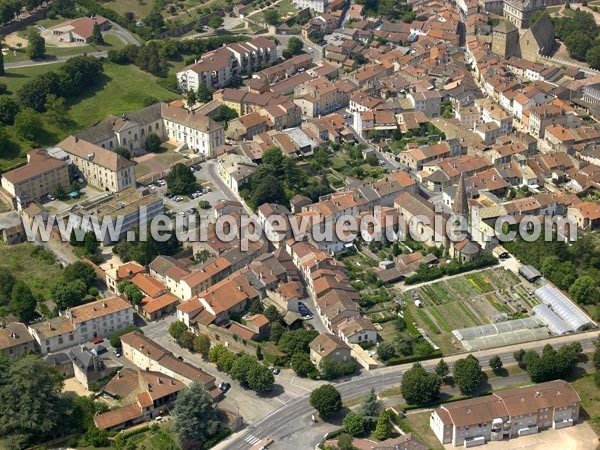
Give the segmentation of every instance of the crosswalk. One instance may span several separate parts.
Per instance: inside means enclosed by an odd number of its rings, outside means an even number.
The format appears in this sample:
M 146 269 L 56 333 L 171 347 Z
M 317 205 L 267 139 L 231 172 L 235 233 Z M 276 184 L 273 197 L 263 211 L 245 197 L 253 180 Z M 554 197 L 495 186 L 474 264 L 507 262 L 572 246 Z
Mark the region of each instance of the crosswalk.
M 248 444 L 253 445 L 260 441 L 260 439 L 255 436 L 251 434 L 248 434 L 244 439 Z
M 278 413 L 282 410 L 288 406 L 285 403 L 284 405 L 277 409 L 272 411 L 268 414 L 253 424 L 253 426 L 256 426 L 261 424 L 267 420 L 274 415 Z

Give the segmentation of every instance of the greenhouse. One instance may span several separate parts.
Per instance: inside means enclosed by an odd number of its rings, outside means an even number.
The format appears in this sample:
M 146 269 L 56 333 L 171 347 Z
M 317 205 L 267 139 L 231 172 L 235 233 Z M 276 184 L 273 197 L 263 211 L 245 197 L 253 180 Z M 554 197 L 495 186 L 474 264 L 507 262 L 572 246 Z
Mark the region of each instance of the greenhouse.
M 473 351 L 499 347 L 547 338 L 551 334 L 549 329 L 545 327 L 537 327 L 539 328 L 527 329 L 522 329 L 514 331 L 510 331 L 494 335 L 484 336 L 462 341 L 464 348 L 468 351 Z
M 483 325 L 467 328 L 455 330 L 453 332 L 457 339 L 461 340 L 470 340 L 476 338 L 493 335 L 514 331 L 525 329 L 532 329 L 537 327 L 541 324 L 534 318 L 529 317 L 527 318 L 519 319 Z
M 556 288 L 549 284 L 544 285 L 535 291 L 535 295 L 568 325 L 573 331 L 581 331 L 587 328 L 595 326 L 595 323 L 585 314 L 570 300 Z
M 571 327 L 548 307 L 544 304 L 540 304 L 535 306 L 532 310 L 533 314 L 542 322 L 548 327 L 551 332 L 557 335 L 561 335 L 575 331 Z

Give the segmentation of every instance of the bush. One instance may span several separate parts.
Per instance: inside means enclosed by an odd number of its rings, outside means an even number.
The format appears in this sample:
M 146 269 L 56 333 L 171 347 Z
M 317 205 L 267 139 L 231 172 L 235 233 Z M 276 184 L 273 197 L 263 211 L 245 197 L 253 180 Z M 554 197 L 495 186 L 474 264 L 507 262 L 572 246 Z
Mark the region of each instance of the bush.
M 135 331 L 139 331 L 143 333 L 143 331 L 139 327 L 132 325 L 131 325 L 121 330 L 116 332 L 111 335 L 109 340 L 112 347 L 119 348 L 121 347 L 121 342 L 120 337 L 131 332 Z

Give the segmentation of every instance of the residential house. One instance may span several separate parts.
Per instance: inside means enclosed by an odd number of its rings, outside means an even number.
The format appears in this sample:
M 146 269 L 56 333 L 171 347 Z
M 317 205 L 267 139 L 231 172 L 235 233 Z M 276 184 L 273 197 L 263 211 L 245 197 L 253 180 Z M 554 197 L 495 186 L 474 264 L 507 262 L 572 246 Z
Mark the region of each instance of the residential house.
M 309 344 L 310 350 L 310 358 L 315 367 L 319 367 L 320 362 L 325 359 L 335 363 L 345 363 L 352 360 L 351 353 L 351 348 L 337 336 L 330 334 L 320 334 Z
M 35 352 L 35 341 L 24 324 L 16 322 L 10 322 L 8 323 L 0 322 L 0 350 L 3 356 L 10 358 L 16 358 L 26 352 Z

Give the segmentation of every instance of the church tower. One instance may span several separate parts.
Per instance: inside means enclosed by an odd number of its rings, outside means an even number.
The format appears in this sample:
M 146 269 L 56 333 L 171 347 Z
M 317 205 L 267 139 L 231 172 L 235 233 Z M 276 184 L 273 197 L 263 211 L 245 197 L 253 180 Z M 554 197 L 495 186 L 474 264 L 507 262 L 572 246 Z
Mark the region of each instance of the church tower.
M 465 175 L 461 174 L 457 188 L 453 205 L 452 210 L 453 215 L 462 216 L 468 219 L 469 213 L 469 207 L 468 203 L 467 192 L 464 181 L 464 176 Z

